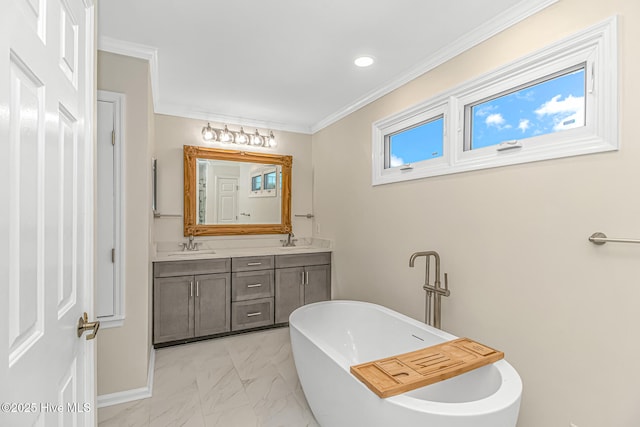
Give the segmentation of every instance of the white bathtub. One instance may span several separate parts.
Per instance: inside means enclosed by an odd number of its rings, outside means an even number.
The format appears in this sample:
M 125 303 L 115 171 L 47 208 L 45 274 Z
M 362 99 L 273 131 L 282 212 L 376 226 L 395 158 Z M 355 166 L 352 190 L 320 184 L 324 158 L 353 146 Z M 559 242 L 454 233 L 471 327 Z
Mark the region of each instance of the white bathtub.
M 289 320 L 293 356 L 303 390 L 316 419 L 322 427 L 395 426 L 446 427 L 514 427 L 517 421 L 522 389 L 521 379 L 513 367 L 503 360 L 450 379 L 382 400 L 349 372 L 350 366 L 381 358 L 411 351 L 457 338 L 452 335 L 375 304 L 352 301 L 328 301 L 303 306 L 292 313 Z

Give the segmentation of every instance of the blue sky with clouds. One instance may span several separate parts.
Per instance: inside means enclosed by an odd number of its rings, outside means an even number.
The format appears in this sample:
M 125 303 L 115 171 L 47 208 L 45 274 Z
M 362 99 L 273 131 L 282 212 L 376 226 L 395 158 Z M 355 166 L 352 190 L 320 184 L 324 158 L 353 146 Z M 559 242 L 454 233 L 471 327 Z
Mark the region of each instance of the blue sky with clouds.
M 395 135 L 392 134 L 390 144 L 390 167 L 394 167 L 442 156 L 443 126 L 444 118 L 439 118 Z
M 471 148 L 475 149 L 497 144 L 509 140 L 518 140 L 568 129 L 584 126 L 585 108 L 584 98 L 585 86 L 584 68 L 518 91 L 502 97 L 476 105 L 472 109 L 472 135 Z
M 517 140 L 583 126 L 585 122 L 585 73 L 583 68 L 486 102 L 471 107 L 473 133 L 471 142 L 472 150 L 498 144 L 504 141 Z M 390 166 L 393 167 L 442 156 L 443 119 L 439 119 L 391 136 L 390 159 Z

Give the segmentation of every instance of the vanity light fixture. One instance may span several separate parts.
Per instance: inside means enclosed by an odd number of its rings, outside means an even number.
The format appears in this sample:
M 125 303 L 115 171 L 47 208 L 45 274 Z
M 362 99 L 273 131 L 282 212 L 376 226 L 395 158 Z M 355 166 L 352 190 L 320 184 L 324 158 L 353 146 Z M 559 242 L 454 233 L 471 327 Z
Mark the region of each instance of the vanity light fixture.
M 202 134 L 203 140 L 208 141 L 216 141 L 217 139 L 217 134 L 215 130 L 210 125 L 210 123 L 207 123 L 207 126 L 202 128 Z
M 218 141 L 222 143 L 229 143 L 241 145 L 247 145 L 247 144 L 258 147 L 274 148 L 278 145 L 272 130 L 268 135 L 261 135 L 257 128 L 254 134 L 247 134 L 244 130 L 242 126 L 238 132 L 230 131 L 226 125 L 221 129 L 212 128 L 208 122 L 206 126 L 202 128 L 202 134 L 203 140 L 207 142 Z

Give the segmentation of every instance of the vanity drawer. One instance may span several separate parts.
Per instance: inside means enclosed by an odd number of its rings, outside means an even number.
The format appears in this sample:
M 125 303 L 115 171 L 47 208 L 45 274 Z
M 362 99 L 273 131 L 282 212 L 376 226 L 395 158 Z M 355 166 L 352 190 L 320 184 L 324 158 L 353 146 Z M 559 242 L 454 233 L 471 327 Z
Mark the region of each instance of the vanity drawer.
M 232 273 L 232 301 L 240 301 L 253 299 L 274 297 L 274 270 L 262 270 L 258 271 L 240 272 Z
M 331 263 L 331 252 L 322 252 L 318 253 L 299 254 L 281 255 L 277 255 L 275 260 L 276 268 L 281 268 L 296 267 L 316 265 L 323 265 Z
M 171 277 L 187 275 L 209 274 L 230 272 L 230 258 L 217 258 L 215 259 L 206 259 L 179 261 L 174 261 L 154 262 L 154 277 Z
M 236 302 L 231 303 L 231 330 L 235 331 L 274 324 L 274 315 L 273 298 L 265 298 L 255 300 Z
M 269 255 L 267 256 L 237 257 L 232 258 L 232 265 L 231 263 L 232 272 L 250 271 L 270 269 L 274 268 L 274 255 Z

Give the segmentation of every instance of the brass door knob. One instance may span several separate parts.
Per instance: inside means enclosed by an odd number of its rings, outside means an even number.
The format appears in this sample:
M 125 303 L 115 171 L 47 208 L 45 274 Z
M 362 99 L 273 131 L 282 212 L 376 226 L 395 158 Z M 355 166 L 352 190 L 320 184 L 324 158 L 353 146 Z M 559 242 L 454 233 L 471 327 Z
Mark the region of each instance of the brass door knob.
M 84 312 L 83 317 L 79 318 L 77 330 L 77 336 L 80 338 L 85 331 L 92 331 L 92 333 L 86 336 L 86 340 L 91 340 L 95 338 L 97 333 L 99 329 L 100 321 L 88 322 L 88 316 L 86 312 Z

